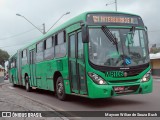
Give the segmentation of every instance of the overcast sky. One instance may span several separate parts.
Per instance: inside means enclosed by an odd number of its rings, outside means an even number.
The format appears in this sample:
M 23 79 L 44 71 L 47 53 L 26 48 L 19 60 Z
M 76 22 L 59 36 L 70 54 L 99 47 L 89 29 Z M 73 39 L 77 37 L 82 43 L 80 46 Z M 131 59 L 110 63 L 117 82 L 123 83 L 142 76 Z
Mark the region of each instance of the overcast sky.
M 0 0 L 0 48 L 7 51 L 10 55 L 14 54 L 17 50 L 18 49 L 29 43 L 34 39 L 41 35 L 41 33 L 37 30 L 30 24 L 24 19 L 21 17 L 16 16 L 16 12 L 24 16 L 41 29 L 42 29 L 42 24 L 45 23 L 46 27 L 46 32 L 61 15 L 67 12 L 71 12 L 70 14 L 63 17 L 60 21 L 55 27 L 75 16 L 86 11 L 100 10 L 113 11 L 115 10 L 115 4 L 110 5 L 106 6 L 107 3 L 111 3 L 115 1 L 113 0 Z M 154 43 L 156 43 L 160 45 L 160 37 L 159 39 L 160 31 L 160 0 L 117 0 L 118 2 L 118 11 L 127 12 L 137 14 L 141 16 L 144 21 L 145 24 L 148 28 L 150 45 Z

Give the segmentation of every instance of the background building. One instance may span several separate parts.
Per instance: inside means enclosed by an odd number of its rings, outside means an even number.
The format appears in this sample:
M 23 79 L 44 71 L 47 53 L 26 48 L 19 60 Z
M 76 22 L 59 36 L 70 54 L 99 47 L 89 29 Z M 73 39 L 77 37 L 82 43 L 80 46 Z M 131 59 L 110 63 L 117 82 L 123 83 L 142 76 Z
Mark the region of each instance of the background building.
M 4 75 L 5 71 L 4 66 L 3 68 L 0 64 L 0 83 L 3 82 L 4 78 Z
M 151 63 L 152 71 L 152 75 L 155 76 L 160 76 L 160 53 L 155 53 L 157 54 L 150 54 Z
M 0 77 L 3 76 L 4 76 L 5 71 L 4 66 L 3 68 L 0 64 Z

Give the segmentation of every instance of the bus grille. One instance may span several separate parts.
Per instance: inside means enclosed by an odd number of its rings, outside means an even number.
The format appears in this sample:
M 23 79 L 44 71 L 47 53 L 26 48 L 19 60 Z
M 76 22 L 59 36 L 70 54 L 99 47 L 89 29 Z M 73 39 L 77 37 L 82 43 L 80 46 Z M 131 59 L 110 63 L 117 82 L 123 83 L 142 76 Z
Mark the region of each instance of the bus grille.
M 135 79 L 131 80 L 117 80 L 107 81 L 112 84 L 119 83 L 124 83 L 133 82 L 137 82 L 138 80 L 139 79 Z
M 125 71 L 125 73 L 126 71 L 128 75 L 126 76 L 128 77 L 132 76 L 136 76 L 140 74 L 143 70 L 144 69 L 139 69 L 137 70 Z

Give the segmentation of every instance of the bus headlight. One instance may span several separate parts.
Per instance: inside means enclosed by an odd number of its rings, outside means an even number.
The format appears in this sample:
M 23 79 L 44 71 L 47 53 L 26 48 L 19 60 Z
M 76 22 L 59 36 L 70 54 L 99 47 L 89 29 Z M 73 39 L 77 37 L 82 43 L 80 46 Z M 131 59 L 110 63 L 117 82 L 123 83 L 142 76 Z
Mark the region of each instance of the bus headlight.
M 151 70 L 149 70 L 143 77 L 141 80 L 141 82 L 145 82 L 149 81 L 149 80 L 151 76 Z
M 94 82 L 97 84 L 102 85 L 107 84 L 105 80 L 98 75 L 94 73 L 89 72 L 88 74 L 89 76 L 93 81 Z

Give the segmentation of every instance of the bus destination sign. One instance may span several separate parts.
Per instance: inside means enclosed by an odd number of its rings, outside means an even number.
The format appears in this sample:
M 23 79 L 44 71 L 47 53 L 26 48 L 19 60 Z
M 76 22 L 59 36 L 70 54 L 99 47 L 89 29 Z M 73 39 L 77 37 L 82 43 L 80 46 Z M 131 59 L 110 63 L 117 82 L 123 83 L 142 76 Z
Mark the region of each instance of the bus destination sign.
M 123 17 L 115 16 L 93 16 L 93 19 L 94 23 L 103 23 L 107 22 L 108 23 L 122 23 L 126 24 L 124 23 L 133 24 L 138 24 L 137 19 L 135 18 L 130 18 L 132 17 L 128 18 L 130 17 L 125 17 L 121 16 Z
M 89 14 L 87 17 L 87 23 L 90 24 L 104 24 L 111 25 L 116 24 L 123 25 L 127 24 L 125 25 L 137 25 L 139 24 L 139 20 L 141 20 L 140 24 L 141 23 L 143 23 L 140 17 L 136 16 L 133 16 L 125 14 Z

